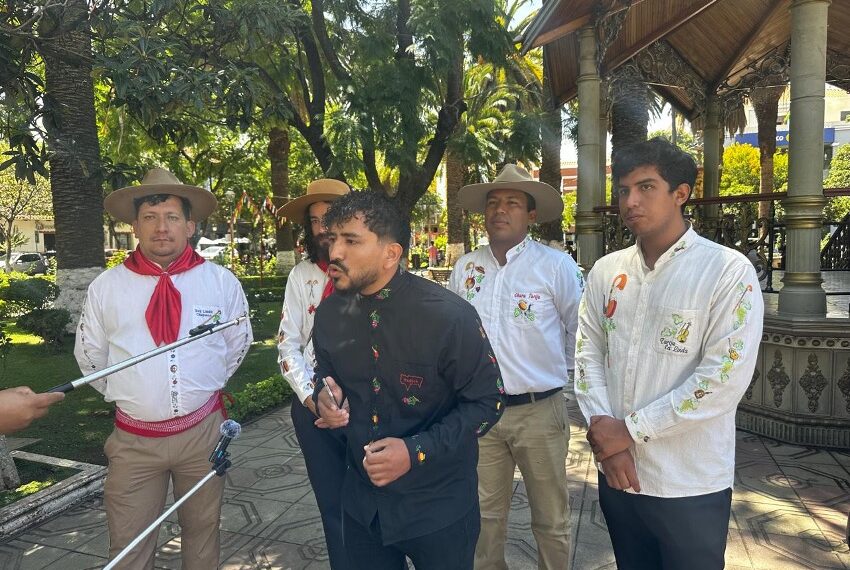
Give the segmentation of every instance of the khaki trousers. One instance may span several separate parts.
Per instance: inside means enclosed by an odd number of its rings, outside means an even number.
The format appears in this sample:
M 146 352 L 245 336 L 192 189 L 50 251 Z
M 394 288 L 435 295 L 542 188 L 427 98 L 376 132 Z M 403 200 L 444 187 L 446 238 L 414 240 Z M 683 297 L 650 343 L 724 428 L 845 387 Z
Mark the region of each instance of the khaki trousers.
M 104 497 L 110 541 L 109 558 L 113 558 L 164 511 L 169 482 L 172 481 L 175 500 L 180 498 L 212 470 L 208 459 L 220 435 L 219 428 L 222 418 L 221 412 L 214 412 L 199 424 L 184 432 L 167 437 L 153 438 L 138 436 L 116 428 L 107 440 L 104 448 L 109 464 L 104 490 Z M 215 477 L 208 482 L 178 509 L 183 570 L 210 570 L 218 567 L 220 546 L 219 524 L 224 485 L 223 477 Z M 115 567 L 130 570 L 148 570 L 154 568 L 154 557 L 158 532 L 152 532 Z
M 501 419 L 486 435 L 479 439 L 478 487 L 481 515 L 481 531 L 475 554 L 475 570 L 507 570 L 504 550 L 507 533 L 507 522 L 514 485 L 514 469 L 518 466 L 524 480 L 531 512 L 531 526 L 538 548 L 538 568 L 542 570 L 566 570 L 570 564 L 570 538 L 569 505 L 565 465 L 570 433 L 567 419 L 566 402 L 562 394 L 556 394 L 544 400 L 522 405 L 506 407 Z

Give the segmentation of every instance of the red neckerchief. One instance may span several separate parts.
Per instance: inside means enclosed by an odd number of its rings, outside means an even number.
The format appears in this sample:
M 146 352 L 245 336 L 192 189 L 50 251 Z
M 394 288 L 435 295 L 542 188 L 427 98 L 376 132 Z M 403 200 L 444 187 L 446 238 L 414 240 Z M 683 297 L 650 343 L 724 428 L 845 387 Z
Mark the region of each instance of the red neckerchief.
M 334 287 L 333 280 L 327 275 L 328 271 L 329 263 L 323 260 L 319 260 L 316 264 L 327 276 L 327 281 L 324 288 L 321 298 L 322 301 L 329 296 L 334 292 Z
M 182 306 L 181 295 L 171 280 L 171 276 L 187 271 L 205 262 L 205 260 L 187 244 L 183 252 L 164 270 L 157 264 L 149 260 L 138 248 L 129 254 L 124 263 L 128 270 L 141 275 L 154 276 L 159 278 L 146 310 L 145 315 L 149 330 L 156 345 L 167 344 L 176 341 L 180 326 Z

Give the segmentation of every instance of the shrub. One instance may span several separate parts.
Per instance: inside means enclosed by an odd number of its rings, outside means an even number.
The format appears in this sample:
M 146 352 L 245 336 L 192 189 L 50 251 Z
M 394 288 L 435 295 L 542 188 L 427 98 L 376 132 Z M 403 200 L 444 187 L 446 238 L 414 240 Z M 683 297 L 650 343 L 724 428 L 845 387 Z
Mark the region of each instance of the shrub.
M 43 309 L 50 305 L 56 298 L 60 290 L 51 280 L 41 277 L 30 277 L 17 278 L 13 273 L 6 287 L 0 287 L 0 299 L 5 301 L 5 310 L 8 315 L 20 315 L 38 309 Z
M 129 254 L 127 250 L 120 249 L 114 251 L 111 256 L 107 258 L 106 263 L 106 269 L 110 269 L 119 265 L 125 261 Z
M 226 408 L 230 416 L 236 421 L 244 422 L 282 404 L 290 399 L 292 392 L 288 384 L 279 373 L 264 380 L 246 385 L 243 390 L 232 395 L 233 402 L 226 401 Z
M 18 319 L 16 324 L 22 329 L 26 331 L 41 337 L 47 345 L 51 346 L 58 350 L 62 347 L 65 330 L 71 319 L 69 311 L 65 309 L 45 309 L 39 308 L 29 312 Z
M 259 276 L 247 276 L 239 277 L 239 279 L 245 292 L 248 293 L 253 290 L 257 289 L 274 288 L 285 288 L 287 277 L 283 275 L 278 275 L 274 274 L 264 276 L 261 284 Z

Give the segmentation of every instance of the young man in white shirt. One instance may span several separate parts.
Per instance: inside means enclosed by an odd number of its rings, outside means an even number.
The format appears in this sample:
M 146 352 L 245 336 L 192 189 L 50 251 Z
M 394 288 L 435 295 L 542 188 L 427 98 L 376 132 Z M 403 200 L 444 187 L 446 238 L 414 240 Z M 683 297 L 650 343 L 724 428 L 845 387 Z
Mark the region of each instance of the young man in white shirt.
M 77 330 L 75 356 L 82 372 L 87 375 L 188 335 L 190 329 L 203 324 L 228 321 L 248 313 L 248 305 L 239 282 L 229 270 L 201 258 L 188 244 L 196 223 L 210 215 L 218 203 L 212 193 L 200 187 L 184 185 L 165 169 L 155 168 L 147 173 L 140 185 L 120 189 L 107 196 L 103 206 L 117 220 L 132 223 L 139 245 L 121 265 L 103 272 L 90 285 Z M 210 456 L 220 435 L 219 427 L 225 416 L 221 390 L 243 359 L 254 337 L 247 319 L 240 324 L 146 360 L 91 384 L 110 402 L 116 402 L 115 429 L 103 447 L 110 465 L 103 492 L 110 540 L 109 554 L 112 559 L 162 513 L 170 482 L 176 499 L 182 496 L 211 471 Z M 224 482 L 219 476 L 206 484 L 180 507 L 182 569 L 205 570 L 218 567 L 220 548 L 219 524 Z M 117 566 L 122 569 L 153 569 L 157 532 L 153 532 Z
M 578 304 L 584 279 L 571 256 L 532 240 L 528 234 L 529 224 L 559 219 L 564 208 L 560 195 L 553 187 L 533 180 L 528 172 L 515 165 L 506 165 L 492 183 L 464 186 L 458 196 L 463 209 L 483 213 L 490 244 L 462 257 L 455 266 L 448 286 L 476 308 L 491 342 L 502 373 L 502 390 L 506 395 L 506 408 L 501 421 L 479 440 L 478 487 L 481 512 L 481 531 L 475 555 L 475 570 L 507 570 L 504 549 L 516 466 L 522 474 L 531 508 L 531 526 L 538 548 L 539 569 L 568 569 L 570 562 L 569 507 L 565 465 L 569 440 L 569 427 L 563 390 L 572 371 Z
M 670 568 L 723 569 L 734 473 L 735 410 L 752 377 L 762 333 L 763 301 L 754 267 L 742 254 L 698 236 L 683 217 L 683 208 L 691 192 L 697 173 L 693 158 L 662 138 L 627 146 L 613 158 L 613 179 L 621 217 L 637 239 L 636 245 L 602 257 L 590 271 L 580 309 L 576 351 L 576 396 L 589 425 L 588 437 L 599 468 L 599 494 L 619 569 Z
M 320 303 L 334 291 L 333 282 L 328 278 L 329 238 L 323 219 L 332 202 L 351 191 L 346 183 L 332 179 L 320 179 L 310 183 L 305 194 L 283 205 L 279 214 L 291 220 L 302 220 L 305 233 L 304 242 L 308 257 L 293 268 L 287 279 L 278 337 L 278 360 L 282 374 L 295 394 L 291 407 L 291 415 L 296 435 L 304 457 L 307 471 L 321 515 L 330 565 L 335 570 L 345 570 L 350 567 L 343 543 L 341 494 L 346 467 L 346 444 L 343 435 L 326 428 L 322 422 L 316 423 L 318 418 L 312 397 L 315 356 L 312 340 L 315 311 Z

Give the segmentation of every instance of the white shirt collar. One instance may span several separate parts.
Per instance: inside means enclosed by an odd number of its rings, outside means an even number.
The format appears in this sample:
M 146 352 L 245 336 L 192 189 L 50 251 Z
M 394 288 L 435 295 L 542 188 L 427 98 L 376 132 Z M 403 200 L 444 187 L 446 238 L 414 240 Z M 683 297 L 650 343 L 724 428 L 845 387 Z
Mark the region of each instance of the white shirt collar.
M 690 223 L 688 223 L 688 228 L 685 233 L 658 258 L 654 266 L 654 270 L 658 270 L 666 263 L 692 246 L 698 237 L 698 235 L 695 231 Z M 644 273 L 651 271 L 646 262 L 640 243 L 639 237 L 636 241 L 636 251 Z
M 506 253 L 506 264 L 516 257 L 526 249 L 531 239 L 527 233 L 522 240 L 516 245 L 509 249 Z M 488 244 L 488 251 L 495 262 L 497 267 L 502 266 L 495 257 L 490 246 Z

